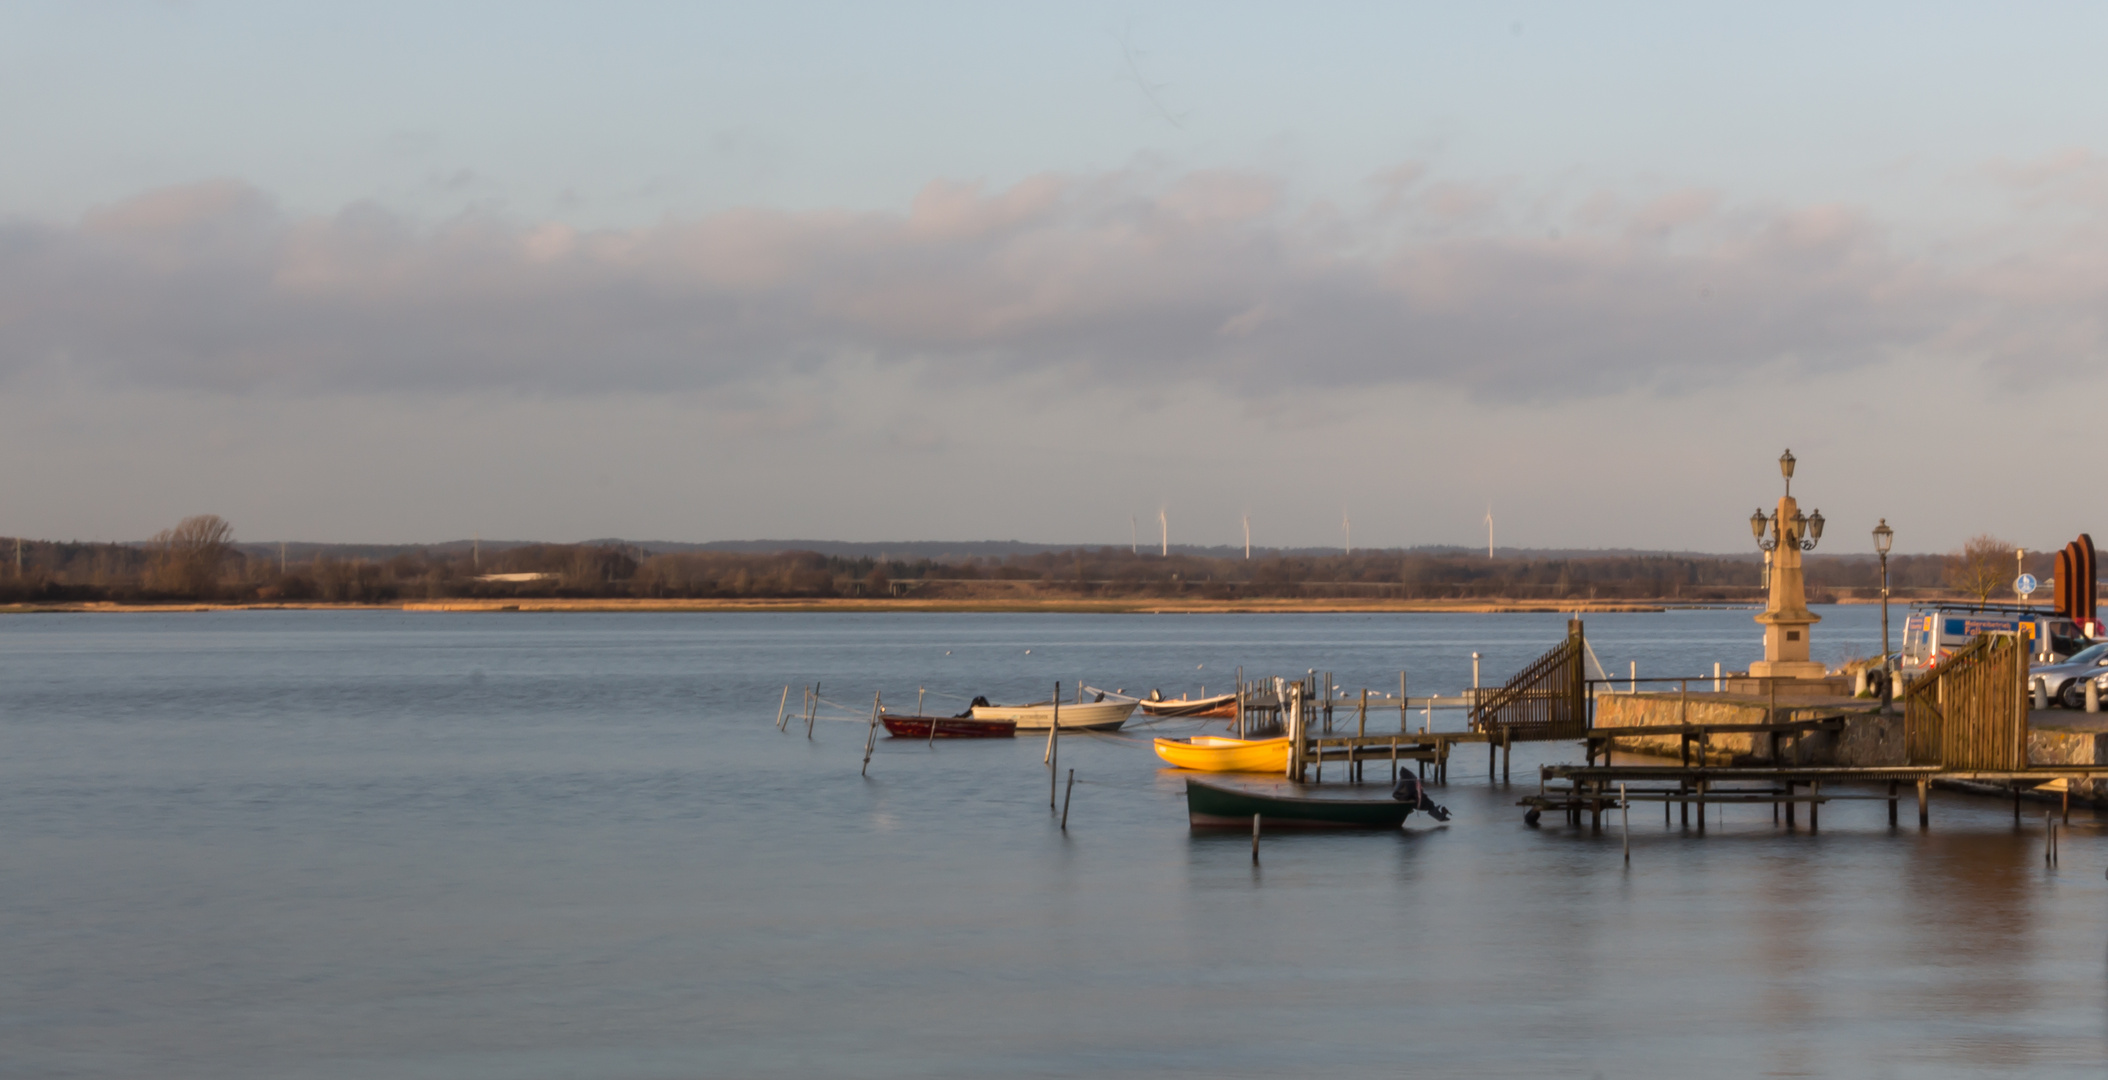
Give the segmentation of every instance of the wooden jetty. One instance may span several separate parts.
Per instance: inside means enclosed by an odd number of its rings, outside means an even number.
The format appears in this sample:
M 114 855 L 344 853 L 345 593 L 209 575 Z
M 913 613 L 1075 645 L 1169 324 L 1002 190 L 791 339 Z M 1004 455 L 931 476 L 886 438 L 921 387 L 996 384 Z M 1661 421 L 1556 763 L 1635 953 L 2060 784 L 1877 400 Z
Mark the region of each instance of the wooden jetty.
M 1586 764 L 1541 766 L 1539 791 L 1519 801 L 1534 813 L 1558 809 L 1576 826 L 1587 814 L 1591 830 L 1600 831 L 1603 811 L 1641 801 L 1680 805 L 1685 825 L 1695 804 L 1698 831 L 1705 830 L 1707 804 L 1771 804 L 1776 819 L 1794 828 L 1799 807 L 1807 807 L 1810 830 L 1818 828 L 1821 805 L 1842 800 L 1886 801 L 1890 825 L 1896 825 L 1905 784 L 1915 789 L 1920 827 L 1929 827 L 1929 791 L 1934 782 L 2009 790 L 2017 824 L 2024 793 L 2059 780 L 2068 820 L 2070 782 L 2108 779 L 2108 764 L 2032 764 L 2028 757 L 2027 649 L 2018 636 L 1985 634 L 1907 687 L 1901 719 L 1903 751 L 1894 763 L 1821 766 L 1782 763 L 1781 746 L 1812 734 L 1837 731 L 1847 722 L 1843 715 L 1814 715 L 1759 724 L 1712 723 L 1586 728 L 1580 732 Z M 1709 750 L 1714 736 L 1762 735 L 1768 743 L 1767 765 L 1719 764 Z M 1618 740 L 1642 737 L 1658 741 L 1671 735 L 1679 740 L 1678 760 L 1615 765 L 1611 760 Z

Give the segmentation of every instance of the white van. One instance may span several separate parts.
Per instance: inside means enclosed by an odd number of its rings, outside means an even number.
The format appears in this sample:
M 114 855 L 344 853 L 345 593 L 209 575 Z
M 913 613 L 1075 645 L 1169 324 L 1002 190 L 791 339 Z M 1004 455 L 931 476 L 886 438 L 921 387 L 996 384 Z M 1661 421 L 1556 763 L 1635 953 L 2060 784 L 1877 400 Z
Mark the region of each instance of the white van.
M 1906 618 L 1899 662 L 1904 671 L 1921 670 L 1965 646 L 1982 633 L 2013 633 L 2030 642 L 2030 652 L 2035 663 L 2057 663 L 2094 643 L 2073 620 L 2041 609 L 2015 606 L 1986 605 L 1918 608 L 1911 610 Z

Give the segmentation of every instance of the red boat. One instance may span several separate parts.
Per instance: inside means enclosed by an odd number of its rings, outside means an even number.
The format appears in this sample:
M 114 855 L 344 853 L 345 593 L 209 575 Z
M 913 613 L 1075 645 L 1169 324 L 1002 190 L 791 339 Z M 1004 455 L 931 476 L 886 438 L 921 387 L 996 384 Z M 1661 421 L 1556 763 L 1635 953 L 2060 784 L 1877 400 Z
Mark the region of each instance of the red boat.
M 971 716 L 959 717 L 944 717 L 892 714 L 881 714 L 881 719 L 889 734 L 894 737 L 927 739 L 932 737 L 932 726 L 935 738 L 1014 738 L 1016 726 L 1015 721 L 975 719 Z

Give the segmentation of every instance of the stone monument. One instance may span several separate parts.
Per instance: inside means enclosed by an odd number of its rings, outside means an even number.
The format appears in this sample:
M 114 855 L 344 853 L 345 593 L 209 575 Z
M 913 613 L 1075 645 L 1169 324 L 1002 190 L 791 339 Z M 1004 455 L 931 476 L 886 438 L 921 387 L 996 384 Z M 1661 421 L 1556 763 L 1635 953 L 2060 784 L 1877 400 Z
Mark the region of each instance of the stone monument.
M 1786 490 L 1769 519 L 1760 508 L 1749 520 L 1759 546 L 1770 557 L 1768 606 L 1754 619 L 1765 627 L 1763 660 L 1751 663 L 1750 676 L 1822 679 L 1827 671 L 1822 663 L 1810 660 L 1810 630 L 1821 619 L 1806 607 L 1801 553 L 1815 547 L 1822 533 L 1824 521 L 1819 509 L 1811 516 L 1802 515 L 1790 491 L 1796 460 L 1788 449 L 1779 460 Z

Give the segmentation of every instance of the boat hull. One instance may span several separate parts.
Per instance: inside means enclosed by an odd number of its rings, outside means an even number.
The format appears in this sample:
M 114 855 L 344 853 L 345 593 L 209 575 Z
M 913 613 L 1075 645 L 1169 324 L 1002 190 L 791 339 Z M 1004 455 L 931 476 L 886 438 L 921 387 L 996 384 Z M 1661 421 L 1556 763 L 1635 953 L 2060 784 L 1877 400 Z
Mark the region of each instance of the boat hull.
M 1261 817 L 1263 829 L 1398 829 L 1414 809 L 1410 804 L 1390 798 L 1312 797 L 1291 786 L 1269 791 L 1219 784 L 1189 776 L 1187 786 L 1190 825 L 1194 828 L 1251 828 L 1254 815 Z
M 930 738 L 932 734 L 931 727 L 935 726 L 934 738 L 1008 738 L 1015 736 L 1016 724 L 1006 721 L 983 720 L 971 717 L 938 717 L 907 715 L 882 715 L 881 720 L 889 734 L 895 737 Z
M 1144 714 L 1157 717 L 1231 718 L 1236 716 L 1236 702 L 1234 694 L 1198 699 L 1143 701 L 1139 705 Z
M 1283 774 L 1288 769 L 1289 739 L 1243 740 L 1200 736 L 1189 740 L 1183 739 L 1157 738 L 1154 743 L 1155 752 L 1162 760 L 1176 767 L 1206 772 L 1241 772 Z
M 1119 702 L 1064 703 L 1059 706 L 1060 727 L 1064 730 L 1114 730 L 1123 725 L 1137 708 L 1135 701 Z M 1047 730 L 1053 726 L 1055 714 L 1054 705 L 1042 703 L 1028 706 L 973 706 L 974 719 L 1013 722 L 1018 730 Z

